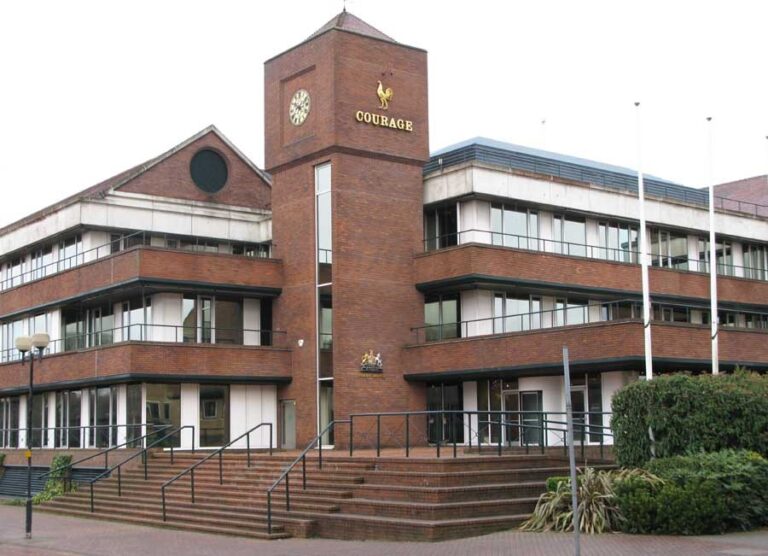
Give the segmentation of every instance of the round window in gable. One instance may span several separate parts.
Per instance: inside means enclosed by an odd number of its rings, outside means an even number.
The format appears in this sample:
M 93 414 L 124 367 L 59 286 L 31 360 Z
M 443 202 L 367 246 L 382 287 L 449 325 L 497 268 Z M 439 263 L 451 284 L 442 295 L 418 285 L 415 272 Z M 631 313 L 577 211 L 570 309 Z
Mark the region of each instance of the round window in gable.
M 207 193 L 212 194 L 221 190 L 226 183 L 228 176 L 228 172 L 226 163 L 223 157 L 215 151 L 208 149 L 204 149 L 197 152 L 193 157 L 190 164 L 190 170 L 191 176 L 195 184 L 202 190 Z

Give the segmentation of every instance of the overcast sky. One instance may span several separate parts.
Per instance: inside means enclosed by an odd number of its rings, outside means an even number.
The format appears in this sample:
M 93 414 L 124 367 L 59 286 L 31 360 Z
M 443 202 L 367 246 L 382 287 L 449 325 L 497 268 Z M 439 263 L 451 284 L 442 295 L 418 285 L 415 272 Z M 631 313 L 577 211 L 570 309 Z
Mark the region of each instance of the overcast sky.
M 642 101 L 644 171 L 691 187 L 708 185 L 706 116 L 712 116 L 714 181 L 721 182 L 768 173 L 768 72 L 766 68 L 768 1 L 727 1 L 490 1 L 348 0 L 347 9 L 398 41 L 429 51 L 430 145 L 432 151 L 477 135 L 634 168 L 636 164 L 634 100 Z M 161 153 L 213 123 L 259 166 L 263 166 L 263 61 L 305 39 L 342 9 L 343 0 L 239 1 L 234 0 L 14 1 L 0 3 L 0 187 L 0 227 Z

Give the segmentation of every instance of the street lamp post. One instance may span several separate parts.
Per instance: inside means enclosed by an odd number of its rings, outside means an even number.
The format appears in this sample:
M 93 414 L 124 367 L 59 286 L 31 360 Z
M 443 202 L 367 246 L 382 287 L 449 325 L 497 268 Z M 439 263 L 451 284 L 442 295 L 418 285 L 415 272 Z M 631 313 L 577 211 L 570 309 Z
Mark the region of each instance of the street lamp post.
M 42 359 L 43 352 L 50 342 L 50 338 L 48 334 L 42 333 L 36 333 L 30 337 L 24 336 L 16 338 L 15 343 L 17 349 L 22 355 L 22 365 L 27 352 L 30 352 L 28 399 L 27 397 L 26 443 L 27 475 L 26 529 L 26 537 L 31 540 L 32 534 L 32 455 L 31 451 L 32 419 L 33 383 L 34 369 L 34 354 L 31 350 L 34 348 L 38 350 L 39 359 Z

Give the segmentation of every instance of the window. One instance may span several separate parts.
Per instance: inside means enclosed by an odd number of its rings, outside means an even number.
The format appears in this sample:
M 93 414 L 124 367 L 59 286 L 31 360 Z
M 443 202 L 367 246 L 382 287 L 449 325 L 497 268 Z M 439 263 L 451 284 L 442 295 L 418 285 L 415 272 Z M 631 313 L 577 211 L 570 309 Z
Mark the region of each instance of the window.
M 541 328 L 541 298 L 536 296 L 513 296 L 503 293 L 495 293 L 493 301 L 493 329 L 494 333 L 514 332 L 518 331 Z
M 223 446 L 229 442 L 229 385 L 200 385 L 200 413 L 201 417 L 200 428 L 200 446 Z
M 732 251 L 732 245 L 730 241 L 721 240 L 723 241 L 716 241 L 715 247 L 715 251 L 717 262 L 717 274 L 724 275 L 730 276 L 734 275 L 734 271 Z M 698 242 L 699 252 L 699 271 L 704 272 L 709 272 L 710 252 L 709 239 L 699 238 Z
M 439 295 L 425 295 L 425 337 L 426 341 L 433 341 L 460 337 L 459 325 L 460 321 L 459 316 L 459 294 L 443 294 Z
M 745 267 L 744 277 L 752 279 L 764 280 L 768 279 L 768 246 L 757 244 L 745 243 L 743 247 L 744 268 Z
M 21 359 L 21 354 L 15 347 L 15 339 L 20 336 L 26 335 L 25 332 L 24 320 L 19 319 L 17 320 L 3 323 L 0 329 L 0 338 L 2 346 L 2 362 L 12 361 Z
M 555 252 L 567 255 L 583 257 L 587 255 L 586 248 L 586 220 L 570 216 L 559 215 L 555 215 L 553 222 L 553 238 L 555 242 Z
M 671 231 L 656 228 L 652 228 L 650 232 L 651 239 L 650 243 L 651 257 L 651 265 L 682 270 L 688 270 L 688 239 L 686 235 Z
M 0 398 L 0 447 L 11 448 L 17 448 L 19 443 L 19 398 L 15 397 L 7 398 Z
M 146 297 L 142 306 L 141 299 L 122 303 L 122 341 L 144 341 L 149 339 L 149 326 L 152 322 L 151 305 L 151 298 Z
M 180 384 L 146 384 L 146 413 L 147 433 L 153 432 L 161 427 L 167 427 L 167 432 L 180 426 Z M 180 447 L 180 436 L 177 433 L 162 443 L 166 447 Z M 161 438 L 165 434 L 159 433 L 155 438 Z
M 638 241 L 638 230 L 635 225 L 615 222 L 599 222 L 599 244 L 598 257 L 604 259 L 613 261 L 637 263 L 639 248 Z
M 553 316 L 553 321 L 552 325 L 556 327 L 564 326 L 579 325 L 589 322 L 588 305 L 587 301 L 580 301 L 571 299 L 557 298 L 555 301 L 555 310 Z
M 270 258 L 270 244 L 266 243 L 254 244 L 248 244 L 234 243 L 232 246 L 232 254 L 256 258 Z
M 68 269 L 83 263 L 83 255 L 82 238 L 80 234 L 77 234 L 60 242 L 59 245 L 58 270 L 60 271 Z
M 425 215 L 424 226 L 426 250 L 428 251 L 457 245 L 458 241 L 458 228 L 457 205 L 453 204 L 433 209 L 425 210 Z
M 6 287 L 15 287 L 22 284 L 24 267 L 24 258 L 15 258 L 9 262 L 7 272 Z
M 512 206 L 493 203 L 491 207 L 491 213 L 490 218 L 493 244 L 526 249 L 539 250 L 539 220 L 537 211 L 526 208 L 519 208 Z
M 42 278 L 54 272 L 53 265 L 53 259 L 52 248 L 50 245 L 33 251 L 31 258 L 31 279 L 35 280 Z
M 315 167 L 316 218 L 317 226 L 316 233 L 318 254 L 317 259 L 319 265 L 332 264 L 332 252 L 333 248 L 332 243 L 333 238 L 332 229 L 332 201 L 331 190 L 332 186 L 331 171 L 331 164 L 327 163 Z

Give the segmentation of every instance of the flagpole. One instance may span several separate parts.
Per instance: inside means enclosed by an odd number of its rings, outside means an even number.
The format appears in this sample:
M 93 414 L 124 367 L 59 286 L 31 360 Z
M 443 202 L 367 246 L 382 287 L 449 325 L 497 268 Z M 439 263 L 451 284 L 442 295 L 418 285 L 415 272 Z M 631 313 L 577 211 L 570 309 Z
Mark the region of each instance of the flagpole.
M 715 222 L 713 165 L 712 124 L 712 117 L 707 117 L 708 165 L 709 197 L 709 239 L 710 247 L 709 251 L 710 267 L 710 291 L 711 305 L 710 309 L 711 339 L 712 374 L 715 375 L 719 374 L 718 326 L 719 317 L 718 314 L 717 291 L 717 268 L 716 245 Z
M 636 111 L 637 167 L 640 225 L 639 236 L 639 242 L 641 273 L 643 305 L 643 321 L 645 364 L 645 380 L 651 380 L 653 375 L 651 325 L 651 309 L 649 289 L 649 282 L 647 236 L 646 228 L 644 183 L 642 167 L 642 126 L 640 106 L 640 102 L 635 102 Z

